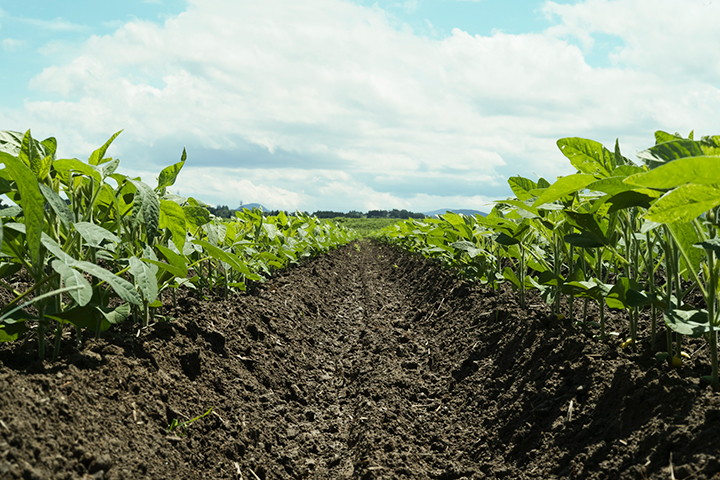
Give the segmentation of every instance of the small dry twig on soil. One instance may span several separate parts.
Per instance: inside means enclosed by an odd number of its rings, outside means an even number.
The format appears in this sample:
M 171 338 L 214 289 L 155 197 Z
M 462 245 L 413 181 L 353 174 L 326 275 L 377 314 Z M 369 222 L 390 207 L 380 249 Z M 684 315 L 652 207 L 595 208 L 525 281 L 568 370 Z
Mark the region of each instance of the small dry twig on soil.
M 568 409 L 567 418 L 567 422 L 571 422 L 572 421 L 573 407 L 574 400 L 571 400 Z
M 672 452 L 670 452 L 669 466 L 671 478 L 671 480 L 676 480 L 675 476 L 674 475 L 674 469 L 672 461 Z
M 259 476 L 251 469 L 249 469 L 250 472 L 256 480 L 261 480 Z

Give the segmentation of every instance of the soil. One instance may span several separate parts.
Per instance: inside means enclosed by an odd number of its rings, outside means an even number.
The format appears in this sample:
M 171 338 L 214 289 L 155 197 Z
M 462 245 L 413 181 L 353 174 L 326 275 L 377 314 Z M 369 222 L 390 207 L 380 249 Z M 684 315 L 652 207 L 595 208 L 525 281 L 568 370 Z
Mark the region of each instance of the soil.
M 0 346 L 0 478 L 7 479 L 404 479 L 659 479 L 720 478 L 720 396 L 699 380 L 710 372 L 706 348 L 701 340 L 686 341 L 684 348 L 691 356 L 679 370 L 657 361 L 654 353 L 664 347 L 665 333 L 661 327 L 656 349 L 644 344 L 620 349 L 628 328 L 625 312 L 608 312 L 607 331 L 620 333 L 604 343 L 596 338 L 597 330 L 549 315 L 549 308 L 531 293 L 527 309 L 519 308 L 516 294 L 505 285 L 499 292 L 459 280 L 437 264 L 367 240 L 349 245 L 279 273 L 250 294 L 205 300 L 183 295 L 170 320 L 136 333 L 130 325 L 84 341 L 82 350 L 75 350 L 69 334 L 60 361 L 34 362 L 36 340 L 20 341 Z M 208 415 L 168 432 L 172 420 L 189 421 L 213 408 Z M 641 318 L 641 335 L 647 335 L 647 316 Z

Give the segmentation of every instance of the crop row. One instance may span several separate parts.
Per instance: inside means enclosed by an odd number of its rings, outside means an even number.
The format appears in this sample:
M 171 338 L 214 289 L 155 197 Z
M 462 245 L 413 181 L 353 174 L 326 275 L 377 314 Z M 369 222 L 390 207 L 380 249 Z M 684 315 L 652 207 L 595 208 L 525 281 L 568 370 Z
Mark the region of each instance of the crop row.
M 131 317 L 143 329 L 161 309 L 164 291 L 175 302 L 177 288 L 196 289 L 201 296 L 246 290 L 249 282 L 261 282 L 277 270 L 351 241 L 355 234 L 344 227 L 303 214 L 264 217 L 260 211 L 245 210 L 229 222 L 214 218 L 200 201 L 171 194 L 168 190 L 175 182 L 186 161 L 184 149 L 180 161 L 162 170 L 154 188 L 137 178 L 118 173 L 119 160 L 104 155 L 120 132 L 116 133 L 85 162 L 75 159 L 56 159 L 56 139 L 34 140 L 30 133 L 3 131 L 0 135 L 0 190 L 14 205 L 0 210 L 0 285 L 11 293 L 12 299 L 0 309 L 0 341 L 12 341 L 28 333 L 37 335 L 39 357 L 44 359 L 46 334 L 55 331 L 54 357 L 59 354 L 64 327 L 75 328 L 78 343 L 84 329 L 99 333 Z M 21 291 L 16 289 L 19 284 L 30 285 Z M 25 278 L 28 282 L 14 282 L 18 278 Z
M 541 177 L 536 181 L 518 176 L 508 179 L 515 197 L 497 201 L 489 215 L 470 217 L 449 212 L 437 219 L 409 220 L 383 230 L 378 238 L 426 256 L 436 258 L 462 276 L 499 288 L 500 283 L 509 281 L 518 292 L 520 305 L 525 306 L 526 290 L 537 289 L 556 315 L 566 315 L 574 321 L 578 316 L 577 299 L 583 303 L 581 322 L 588 322 L 587 301 L 595 301 L 599 306 L 599 338 L 606 339 L 605 307 L 628 311 L 628 336 L 622 346 L 636 344 L 640 309 L 650 309 L 650 341 L 653 346 L 658 333 L 657 319 L 661 313 L 665 326 L 667 350 L 657 355 L 676 366 L 681 364 L 683 336 L 704 337 L 710 346 L 712 375 L 703 379 L 718 389 L 717 331 L 720 326 L 718 311 L 720 233 L 720 136 L 698 139 L 657 131 L 655 145 L 637 154 L 643 165 L 637 165 L 622 155 L 617 142 L 612 152 L 596 141 L 567 137 L 556 142 L 576 170 L 576 174 L 560 177 L 552 184 Z M 701 293 L 706 308 L 698 308 L 688 302 L 691 292 Z M 561 312 L 561 297 L 567 298 L 565 313 Z

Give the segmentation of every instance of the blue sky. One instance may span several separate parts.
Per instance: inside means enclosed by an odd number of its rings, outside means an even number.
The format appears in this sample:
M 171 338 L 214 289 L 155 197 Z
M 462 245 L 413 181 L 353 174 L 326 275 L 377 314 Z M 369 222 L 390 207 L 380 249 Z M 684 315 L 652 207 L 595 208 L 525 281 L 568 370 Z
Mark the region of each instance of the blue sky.
M 440 208 L 486 208 L 487 202 L 511 195 L 506 180 L 513 175 L 550 178 L 573 172 L 554 144 L 559 137 L 589 137 L 611 146 L 617 137 L 627 157 L 652 144 L 655 129 L 717 135 L 720 93 L 720 31 L 715 24 L 720 15 L 720 3 L 709 0 L 590 0 L 578 1 L 484 0 L 266 0 L 262 2 L 227 0 L 165 0 L 124 2 L 0 0 L 0 130 L 32 130 L 36 137 L 56 136 L 61 155 L 85 158 L 115 132 L 124 129 L 108 153 L 121 159 L 121 169 L 152 184 L 161 168 L 178 160 L 184 146 L 189 157 L 175 191 L 214 204 L 263 203 L 270 208 L 320 210 L 395 208 L 424 211 Z

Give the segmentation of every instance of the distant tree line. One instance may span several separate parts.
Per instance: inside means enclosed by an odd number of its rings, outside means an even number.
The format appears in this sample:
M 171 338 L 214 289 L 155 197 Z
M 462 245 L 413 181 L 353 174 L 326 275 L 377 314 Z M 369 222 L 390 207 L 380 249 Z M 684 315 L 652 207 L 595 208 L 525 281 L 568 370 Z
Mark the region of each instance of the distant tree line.
M 312 215 L 322 219 L 342 217 L 345 218 L 387 218 L 394 219 L 425 218 L 425 214 L 402 210 L 394 209 L 392 210 L 371 210 L 366 213 L 359 212 L 354 210 L 349 212 L 323 211 L 315 211 Z M 234 217 L 235 212 L 240 209 L 231 209 L 226 205 L 219 205 L 216 207 L 208 207 L 209 212 L 217 217 L 228 218 Z M 279 214 L 281 210 L 273 210 L 271 211 L 264 211 L 263 214 L 267 216 L 273 216 Z
M 420 219 L 425 218 L 425 215 L 421 213 L 411 212 L 404 209 L 402 210 L 394 209 L 389 211 L 383 210 L 369 210 L 366 216 L 368 218 L 380 218 L 403 219 L 416 218 Z

